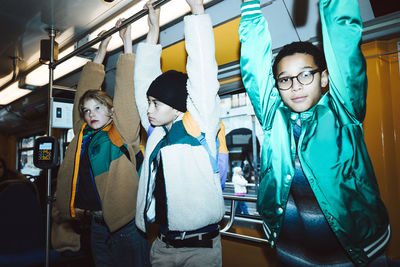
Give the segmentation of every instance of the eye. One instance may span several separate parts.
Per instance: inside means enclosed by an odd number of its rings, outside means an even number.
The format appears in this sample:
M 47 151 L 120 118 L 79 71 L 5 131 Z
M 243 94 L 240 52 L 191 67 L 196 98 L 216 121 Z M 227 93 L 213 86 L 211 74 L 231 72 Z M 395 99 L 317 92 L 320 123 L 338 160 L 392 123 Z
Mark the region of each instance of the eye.
M 83 112 L 85 114 L 86 114 L 90 111 L 88 109 L 84 109 Z
M 96 106 L 95 108 L 96 110 L 100 110 L 102 108 L 100 106 Z
M 301 77 L 306 78 L 310 77 L 312 75 L 310 71 L 303 71 L 305 72 L 301 72 L 300 75 Z
M 291 80 L 290 77 L 281 77 L 283 78 L 278 78 L 278 82 L 281 83 L 287 83 Z

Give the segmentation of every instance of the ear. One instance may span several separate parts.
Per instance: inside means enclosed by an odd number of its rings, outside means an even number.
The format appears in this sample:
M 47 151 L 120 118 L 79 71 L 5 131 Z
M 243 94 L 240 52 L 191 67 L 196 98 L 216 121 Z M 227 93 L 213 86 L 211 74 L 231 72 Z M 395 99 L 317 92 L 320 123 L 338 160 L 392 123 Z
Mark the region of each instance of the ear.
M 109 115 L 111 118 L 114 112 L 114 108 L 113 106 L 110 110 L 110 113 Z
M 184 113 L 176 109 L 174 109 L 175 115 L 178 116 L 182 114 Z
M 321 77 L 320 81 L 321 85 L 321 88 L 325 88 L 328 84 L 329 79 L 329 75 L 327 69 L 323 70 L 321 73 Z

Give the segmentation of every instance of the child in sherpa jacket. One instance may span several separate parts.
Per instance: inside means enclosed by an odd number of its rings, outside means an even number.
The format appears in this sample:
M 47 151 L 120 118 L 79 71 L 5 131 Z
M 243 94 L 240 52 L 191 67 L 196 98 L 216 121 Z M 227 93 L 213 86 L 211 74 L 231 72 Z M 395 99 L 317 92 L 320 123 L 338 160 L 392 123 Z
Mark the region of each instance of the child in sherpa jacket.
M 138 44 L 137 53 L 137 64 L 134 72 L 136 92 L 136 98 L 142 124 L 150 135 L 146 144 L 145 157 L 140 176 L 136 221 L 137 225 L 141 230 L 146 231 L 150 222 L 159 223 L 159 234 L 151 249 L 151 266 L 183 266 L 184 262 L 193 266 L 221 266 L 222 262 L 220 237 L 218 223 L 224 215 L 224 205 L 219 172 L 225 172 L 220 159 L 227 159 L 227 151 L 224 142 L 224 133 L 220 129 L 217 69 L 211 20 L 204 12 L 202 1 L 196 0 L 187 0 L 193 15 L 184 17 L 186 49 L 188 53 L 187 66 L 187 75 L 177 71 L 168 71 L 161 74 L 160 63 L 161 45 L 157 45 L 159 30 L 159 12 L 153 9 L 152 2 L 148 2 L 150 30 L 145 43 Z

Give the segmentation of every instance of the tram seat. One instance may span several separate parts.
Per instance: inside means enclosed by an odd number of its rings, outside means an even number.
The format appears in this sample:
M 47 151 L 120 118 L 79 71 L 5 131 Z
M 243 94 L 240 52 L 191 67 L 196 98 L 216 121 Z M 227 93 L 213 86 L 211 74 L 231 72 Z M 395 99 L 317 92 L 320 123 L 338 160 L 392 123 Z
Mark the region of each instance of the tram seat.
M 0 212 L 1 216 L 0 223 L 0 266 L 18 266 L 18 267 L 39 265 L 43 266 L 45 261 L 45 226 L 39 199 L 32 188 L 33 184 L 27 181 L 22 181 L 18 183 L 11 183 L 0 192 Z M 59 253 L 54 251 L 50 251 L 50 259 L 54 260 L 59 257 Z

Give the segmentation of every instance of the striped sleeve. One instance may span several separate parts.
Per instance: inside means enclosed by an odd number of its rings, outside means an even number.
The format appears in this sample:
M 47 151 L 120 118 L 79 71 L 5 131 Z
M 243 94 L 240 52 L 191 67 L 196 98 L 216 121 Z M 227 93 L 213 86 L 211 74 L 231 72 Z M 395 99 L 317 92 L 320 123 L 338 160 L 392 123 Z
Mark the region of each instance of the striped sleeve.
M 260 15 L 261 15 L 260 2 L 259 0 L 253 0 L 255 1 L 251 1 L 242 3 L 241 8 L 241 14 L 242 18 L 249 18 L 256 17 Z

